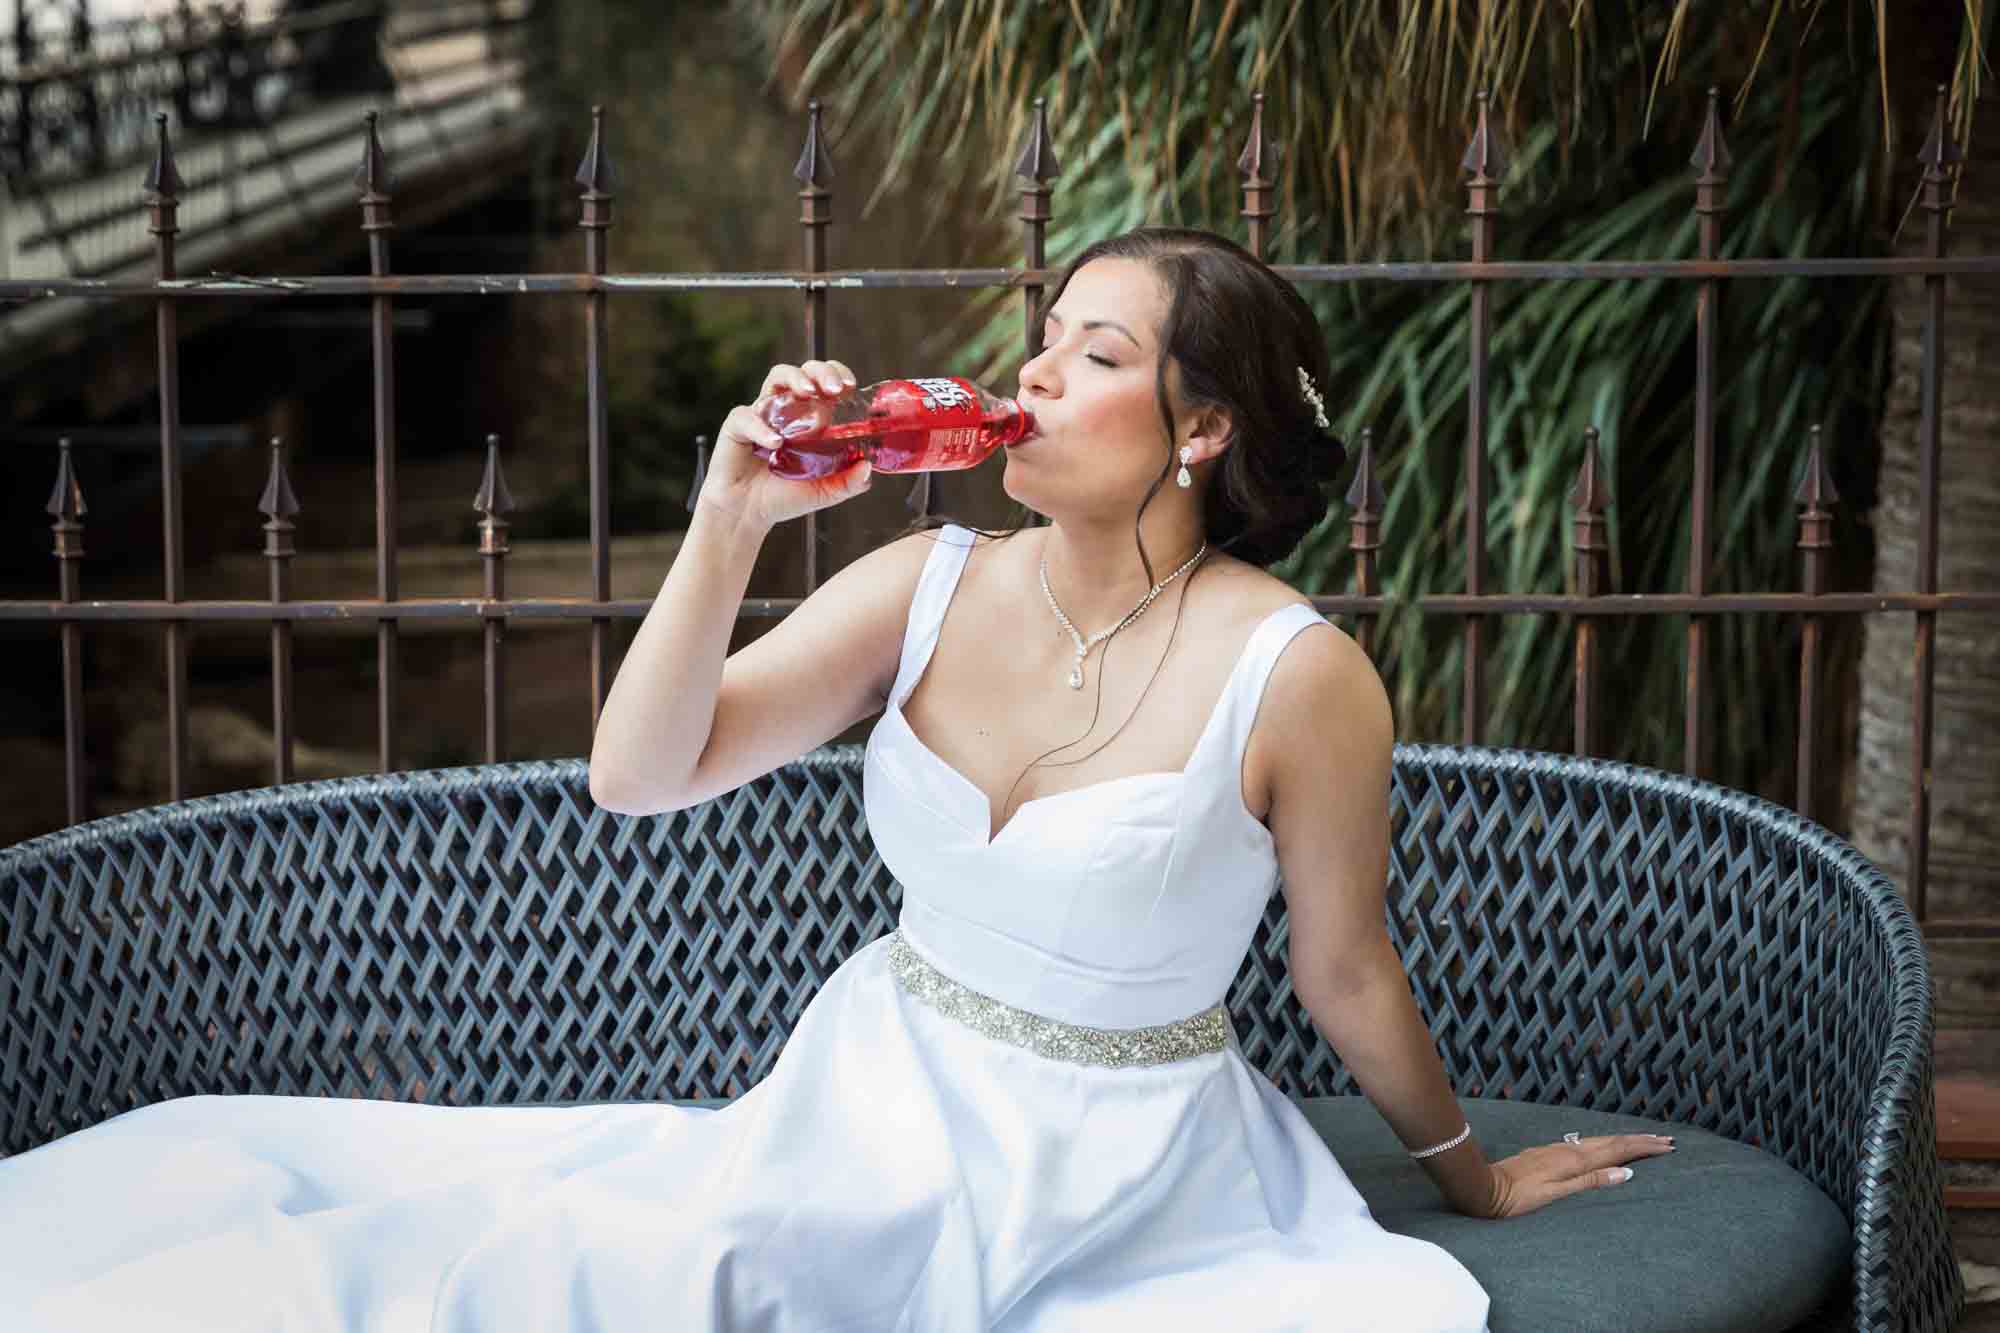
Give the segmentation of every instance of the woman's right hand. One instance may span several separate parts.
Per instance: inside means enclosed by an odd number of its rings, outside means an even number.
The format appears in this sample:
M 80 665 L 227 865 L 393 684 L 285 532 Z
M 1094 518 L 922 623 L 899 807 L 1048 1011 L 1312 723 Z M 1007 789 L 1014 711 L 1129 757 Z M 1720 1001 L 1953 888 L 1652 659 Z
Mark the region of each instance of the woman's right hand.
M 778 363 L 769 369 L 756 402 L 733 407 L 724 420 L 696 504 L 711 505 L 736 518 L 771 526 L 838 503 L 870 488 L 872 470 L 865 458 L 829 476 L 792 480 L 774 474 L 768 462 L 753 451 L 781 447 L 786 441 L 759 413 L 777 393 L 831 400 L 857 384 L 853 371 L 837 360 L 810 360 L 799 366 Z

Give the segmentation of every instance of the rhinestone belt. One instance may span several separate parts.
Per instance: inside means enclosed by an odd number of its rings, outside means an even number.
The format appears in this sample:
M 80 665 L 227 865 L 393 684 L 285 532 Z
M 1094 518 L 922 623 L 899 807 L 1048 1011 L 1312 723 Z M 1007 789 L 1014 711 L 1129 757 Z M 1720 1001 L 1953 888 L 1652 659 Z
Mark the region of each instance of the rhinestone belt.
M 1169 1024 L 1129 1029 L 1103 1029 L 1062 1022 L 1003 1003 L 955 981 L 922 958 L 897 931 L 890 934 L 887 954 L 890 967 L 904 989 L 942 1014 L 993 1038 L 1063 1062 L 1112 1067 L 1158 1065 L 1224 1049 L 1230 1045 L 1230 1029 L 1226 1009 L 1221 1004 Z

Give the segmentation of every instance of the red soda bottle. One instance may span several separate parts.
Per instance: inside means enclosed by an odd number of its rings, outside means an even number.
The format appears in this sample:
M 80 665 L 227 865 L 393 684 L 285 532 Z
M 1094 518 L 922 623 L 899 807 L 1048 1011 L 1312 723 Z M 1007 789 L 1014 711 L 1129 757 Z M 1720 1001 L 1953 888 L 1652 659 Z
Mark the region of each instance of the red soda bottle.
M 756 455 L 768 461 L 774 474 L 792 479 L 815 478 L 839 472 L 865 457 L 874 471 L 897 473 L 964 469 L 976 466 L 998 448 L 1016 442 L 1034 429 L 1033 417 L 1018 401 L 994 396 L 970 380 L 952 377 L 883 380 L 828 399 L 777 393 L 763 408 L 762 417 L 788 441 L 775 449 L 753 448 Z

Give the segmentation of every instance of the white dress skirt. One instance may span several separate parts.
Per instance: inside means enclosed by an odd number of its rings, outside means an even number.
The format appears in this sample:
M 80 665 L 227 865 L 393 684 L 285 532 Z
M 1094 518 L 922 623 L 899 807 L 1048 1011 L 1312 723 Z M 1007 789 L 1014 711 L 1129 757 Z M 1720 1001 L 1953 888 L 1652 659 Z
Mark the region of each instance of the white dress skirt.
M 1293 634 L 1324 621 L 1306 602 L 1280 608 L 1251 634 L 1186 769 L 1098 783 L 1029 802 L 990 840 L 986 796 L 920 742 L 900 711 L 928 659 L 972 537 L 944 528 L 913 601 L 897 683 L 866 748 L 865 807 L 871 838 L 904 892 L 899 929 L 849 956 L 806 1007 L 769 1075 L 729 1106 L 447 1107 L 358 1099 L 195 1095 L 130 1111 L 0 1163 L 0 1328 L 15 1333 L 146 1330 L 150 1333 L 476 1333 L 637 1330 L 784 1333 L 1053 1333 L 1077 1330 L 1485 1333 L 1488 1295 L 1439 1245 L 1384 1230 L 1297 1106 L 1244 1060 L 1221 1004 L 1278 878 L 1271 836 L 1242 806 L 1239 763 L 1266 677 Z

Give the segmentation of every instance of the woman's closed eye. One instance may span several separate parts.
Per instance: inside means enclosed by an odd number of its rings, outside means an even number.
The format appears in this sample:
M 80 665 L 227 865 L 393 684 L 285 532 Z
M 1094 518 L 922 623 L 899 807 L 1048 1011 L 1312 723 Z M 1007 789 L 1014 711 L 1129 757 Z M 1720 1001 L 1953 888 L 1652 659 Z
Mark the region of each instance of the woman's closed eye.
M 1086 353 L 1086 359 L 1094 363 L 1107 368 L 1117 368 L 1118 363 L 1092 352 Z M 1045 343 L 1053 343 L 1060 335 L 1045 327 L 1044 336 Z

